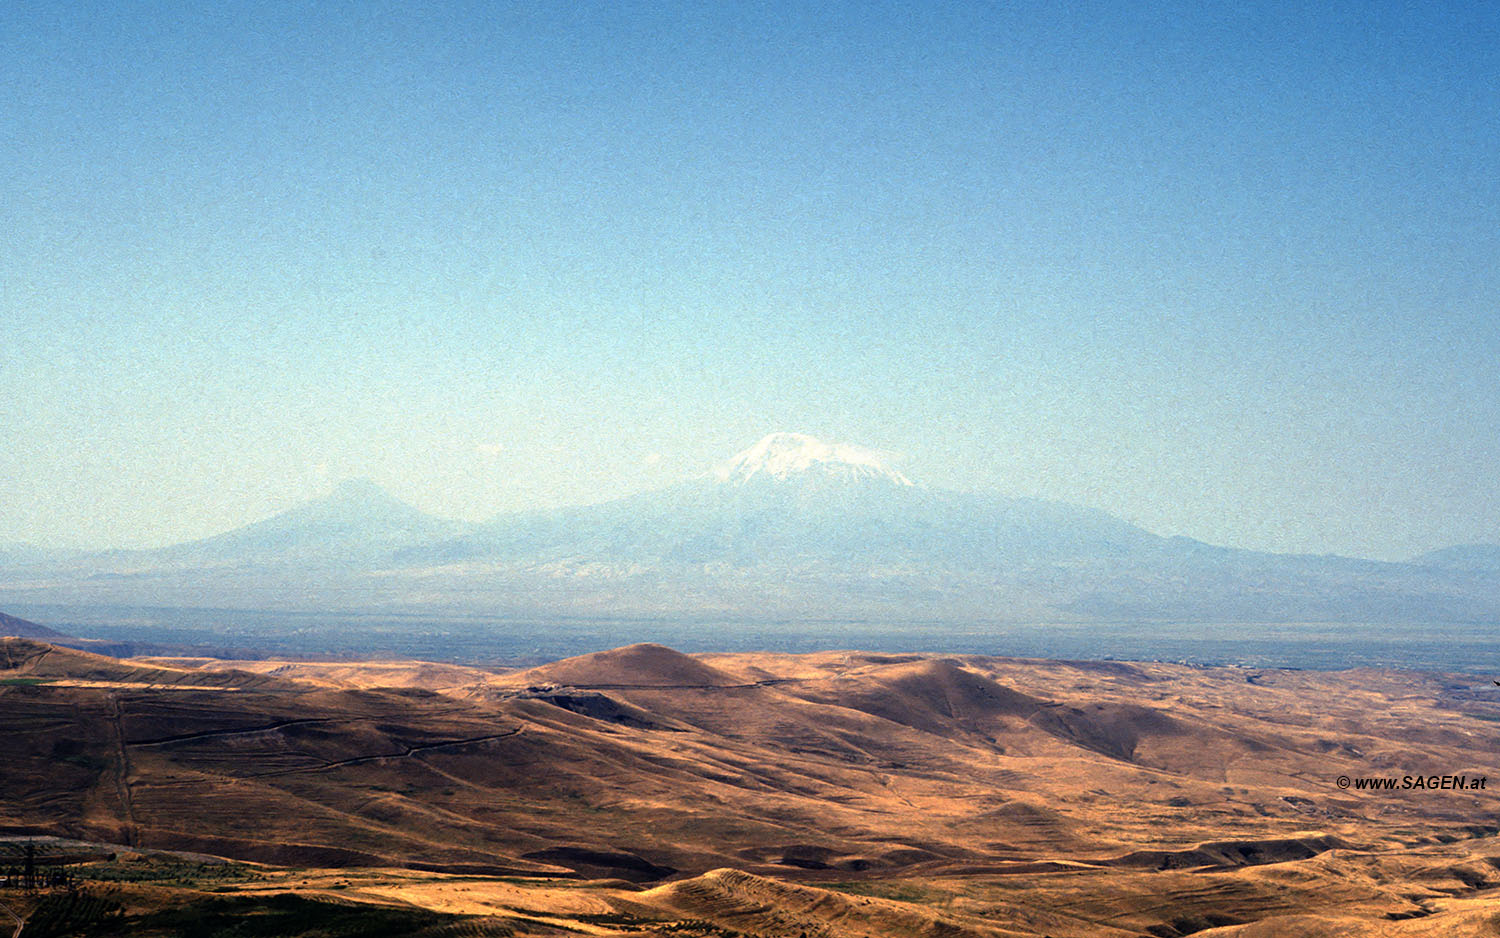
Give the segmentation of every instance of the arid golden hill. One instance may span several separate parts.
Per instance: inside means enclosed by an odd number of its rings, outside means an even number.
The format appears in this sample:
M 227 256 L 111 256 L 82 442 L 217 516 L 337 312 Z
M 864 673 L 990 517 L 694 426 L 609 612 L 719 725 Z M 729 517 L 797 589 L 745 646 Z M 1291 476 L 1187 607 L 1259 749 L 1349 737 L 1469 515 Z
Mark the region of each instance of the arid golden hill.
M 0 823 L 11 836 L 46 834 L 110 848 L 117 858 L 90 866 L 143 935 L 172 907 L 271 916 L 282 894 L 369 912 L 422 910 L 404 934 L 628 934 L 1089 936 L 1500 935 L 1500 690 L 1487 677 L 1405 672 L 1315 672 L 842 652 L 687 656 L 654 644 L 632 646 L 507 674 L 415 662 L 334 665 L 189 659 L 115 660 L 20 638 L 0 641 Z M 126 884 L 108 869 L 170 867 L 185 853 L 231 860 L 248 874 L 198 885 L 140 875 Z M 1363 779 L 1396 779 L 1395 790 L 1362 790 Z

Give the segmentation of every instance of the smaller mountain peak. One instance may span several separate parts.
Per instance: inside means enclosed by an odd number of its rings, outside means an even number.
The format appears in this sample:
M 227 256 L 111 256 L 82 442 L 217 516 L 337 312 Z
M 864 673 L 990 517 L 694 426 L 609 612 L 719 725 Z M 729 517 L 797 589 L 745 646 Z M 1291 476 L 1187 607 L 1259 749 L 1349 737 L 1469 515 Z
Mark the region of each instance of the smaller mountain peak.
M 752 446 L 718 467 L 714 474 L 721 482 L 742 483 L 761 478 L 782 481 L 800 477 L 834 478 L 849 481 L 881 480 L 901 486 L 914 485 L 904 475 L 887 465 L 879 452 L 849 444 L 824 442 L 804 433 L 777 432 L 768 435 Z
M 395 509 L 406 509 L 406 505 L 369 477 L 353 477 L 341 480 L 327 493 L 313 498 L 288 510 L 287 514 L 295 516 L 310 514 L 364 515 L 374 512 L 383 512 Z
M 377 483 L 368 477 L 345 478 L 335 486 L 331 494 L 334 498 L 390 498 L 389 494 Z
M 362 511 L 366 510 L 407 509 L 411 507 L 369 477 L 354 477 L 339 481 L 328 494 L 305 503 L 304 507 L 320 506 L 331 509 Z

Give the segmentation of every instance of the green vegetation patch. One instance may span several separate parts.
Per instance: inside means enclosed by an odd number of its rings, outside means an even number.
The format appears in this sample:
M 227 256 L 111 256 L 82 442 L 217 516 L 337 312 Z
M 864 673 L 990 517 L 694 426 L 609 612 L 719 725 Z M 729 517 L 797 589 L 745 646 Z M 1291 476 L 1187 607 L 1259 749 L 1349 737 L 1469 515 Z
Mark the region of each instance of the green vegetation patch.
M 0 678 L 0 686 L 33 686 L 51 683 L 57 679 L 53 678 L 32 677 L 11 677 L 7 678 Z
M 210 884 L 262 882 L 266 877 L 248 865 L 232 862 L 208 863 L 162 857 L 121 862 L 113 861 L 85 865 L 74 868 L 75 874 L 82 879 L 100 882 L 156 883 L 194 886 Z

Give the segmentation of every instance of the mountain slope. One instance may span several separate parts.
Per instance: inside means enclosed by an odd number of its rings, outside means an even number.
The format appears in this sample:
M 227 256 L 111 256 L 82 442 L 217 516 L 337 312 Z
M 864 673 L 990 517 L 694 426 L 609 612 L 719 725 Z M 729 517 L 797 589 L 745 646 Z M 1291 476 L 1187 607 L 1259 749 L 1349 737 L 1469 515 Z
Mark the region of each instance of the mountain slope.
M 593 591 L 615 609 L 645 614 L 707 610 L 730 615 L 1099 620 L 1300 621 L 1475 621 L 1500 611 L 1500 587 L 1484 579 L 1459 582 L 1451 571 L 1336 557 L 1277 555 L 1208 545 L 1188 538 L 1163 538 L 1103 512 L 1044 500 L 933 490 L 912 483 L 867 450 L 826 445 L 800 435 L 774 434 L 720 466 L 713 474 L 677 486 L 599 505 L 504 517 L 450 541 L 403 553 L 397 563 L 437 569 L 478 565 L 493 577 L 514 577 L 519 571 L 547 569 L 552 577 L 567 575 L 573 597 Z
M 464 528 L 460 523 L 433 517 L 392 497 L 375 483 L 361 479 L 342 482 L 331 494 L 296 507 L 259 522 L 209 538 L 143 553 L 151 560 L 171 564 L 254 564 L 318 560 L 346 564 L 382 562 L 392 551 L 453 536 Z
M 1454 546 L 1430 552 L 1415 559 L 1411 563 L 1420 566 L 1469 573 L 1500 573 L 1500 544 L 1471 544 Z
M 0 612 L 0 636 L 7 636 L 25 638 L 51 640 L 68 638 L 65 634 L 39 624 Z
M 502 517 L 446 544 L 403 554 L 402 562 L 436 563 L 479 560 L 540 563 L 580 560 L 626 565 L 806 567 L 811 564 L 847 569 L 872 566 L 975 570 L 1047 560 L 1116 557 L 1135 551 L 1159 549 L 1163 539 L 1099 511 L 1042 500 L 949 492 L 918 487 L 871 451 L 780 432 L 767 437 L 700 479 L 604 504 Z
M 346 483 L 332 494 L 260 522 L 212 538 L 153 551 L 117 551 L 0 572 L 0 601 L 39 603 L 73 601 L 314 609 L 430 609 L 491 615 L 625 617 L 709 617 L 731 620 L 806 619 L 960 622 L 1491 622 L 1500 617 L 1500 570 L 1493 547 L 1454 548 L 1403 565 L 1327 556 L 1289 556 L 1219 547 L 1180 537 L 1164 538 L 1101 511 L 1043 500 L 931 489 L 914 483 L 876 451 L 779 432 L 766 437 L 698 479 L 601 504 L 505 515 L 480 525 L 435 519 L 365 482 Z

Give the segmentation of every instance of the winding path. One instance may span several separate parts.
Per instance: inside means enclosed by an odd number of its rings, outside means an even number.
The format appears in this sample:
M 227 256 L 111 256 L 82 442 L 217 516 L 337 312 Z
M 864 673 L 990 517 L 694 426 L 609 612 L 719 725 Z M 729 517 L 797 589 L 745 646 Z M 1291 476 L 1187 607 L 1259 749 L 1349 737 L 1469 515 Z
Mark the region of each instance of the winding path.
M 251 735 L 272 731 L 291 726 L 335 722 L 341 722 L 331 718 L 303 718 L 286 720 L 266 725 L 254 727 L 202 731 L 144 740 L 129 741 L 128 745 L 136 747 L 149 747 L 202 739 L 217 738 L 240 735 Z
M 523 726 L 518 726 L 506 732 L 456 740 L 450 740 L 408 747 L 401 751 L 395 752 L 362 756 L 314 766 L 286 769 L 249 776 L 249 778 L 267 778 L 309 772 L 320 772 L 342 767 L 395 758 L 407 758 L 422 752 L 443 748 L 474 744 L 512 737 L 525 731 Z
M 13 919 L 16 923 L 12 938 L 20 938 L 25 925 L 25 921 L 6 905 L 0 902 L 0 910 L 2 910 Z

